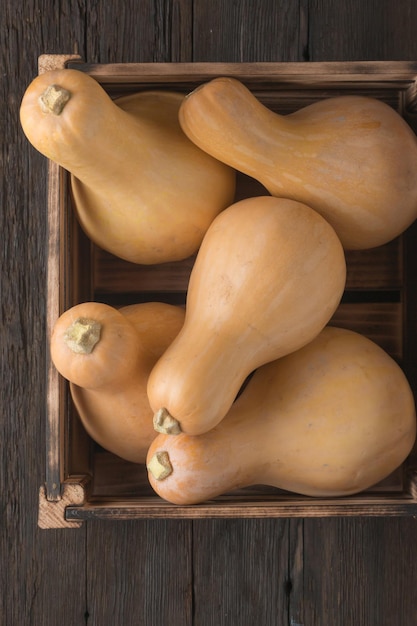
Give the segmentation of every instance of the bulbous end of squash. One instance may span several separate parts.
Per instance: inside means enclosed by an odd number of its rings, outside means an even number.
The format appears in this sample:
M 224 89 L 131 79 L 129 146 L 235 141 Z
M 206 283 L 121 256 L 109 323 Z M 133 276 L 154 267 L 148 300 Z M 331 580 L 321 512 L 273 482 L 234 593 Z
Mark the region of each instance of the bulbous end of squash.
M 155 414 L 153 420 L 154 429 L 158 432 L 163 434 L 176 435 L 180 434 L 182 431 L 180 424 L 169 412 L 166 408 L 160 408 Z
M 127 384 L 131 384 L 132 377 L 143 373 L 141 356 L 143 352 L 139 334 L 134 324 L 119 311 L 112 306 L 96 302 L 83 302 L 65 311 L 56 321 L 50 337 L 50 351 L 52 362 L 61 375 L 72 383 L 84 389 L 106 389 L 108 393 L 110 389 L 120 394 Z

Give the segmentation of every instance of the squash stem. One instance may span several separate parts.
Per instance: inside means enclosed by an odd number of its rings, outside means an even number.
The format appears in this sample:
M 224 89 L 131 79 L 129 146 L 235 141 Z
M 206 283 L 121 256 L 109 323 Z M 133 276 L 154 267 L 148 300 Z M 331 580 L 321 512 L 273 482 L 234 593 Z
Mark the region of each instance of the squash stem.
M 39 96 L 39 103 L 41 108 L 44 113 L 51 113 L 55 115 L 60 115 L 69 99 L 71 98 L 71 93 L 66 89 L 58 85 L 53 84 L 48 86 L 44 92 Z
M 81 317 L 75 320 L 67 329 L 64 334 L 64 339 L 69 348 L 75 353 L 82 354 L 90 354 L 100 339 L 102 325 L 95 320 Z
M 163 480 L 173 472 L 173 469 L 170 460 L 169 455 L 167 451 L 157 451 L 151 458 L 147 466 L 148 471 L 150 472 L 155 479 L 159 481 Z
M 159 432 L 164 434 L 177 435 L 181 433 L 182 431 L 181 427 L 178 421 L 173 417 L 171 415 L 166 408 L 160 408 L 155 414 L 153 420 L 154 429 Z

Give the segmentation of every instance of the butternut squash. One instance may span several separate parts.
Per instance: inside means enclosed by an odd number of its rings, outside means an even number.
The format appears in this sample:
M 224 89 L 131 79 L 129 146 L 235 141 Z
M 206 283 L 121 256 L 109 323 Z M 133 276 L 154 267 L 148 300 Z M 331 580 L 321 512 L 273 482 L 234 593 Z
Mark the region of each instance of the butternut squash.
M 225 416 L 247 376 L 259 366 L 297 349 L 314 338 L 329 321 L 340 301 L 345 286 L 346 270 L 344 252 L 339 239 L 327 221 L 309 207 L 296 201 L 265 196 L 259 196 L 238 201 L 218 215 L 209 228 L 197 255 L 189 280 L 184 327 L 154 367 L 148 380 L 148 397 L 155 414 L 155 430 L 174 434 L 180 432 L 196 435 L 211 429 Z
M 152 420 L 153 415 L 146 394 L 147 379 L 154 364 L 178 333 L 184 321 L 184 308 L 157 302 L 129 305 L 118 310 L 106 304 L 94 302 L 84 302 L 65 311 L 56 322 L 50 342 L 52 360 L 58 370 L 70 383 L 70 392 L 79 416 L 86 430 L 92 438 L 104 448 L 129 461 L 143 463 L 150 443 L 156 435 Z
M 180 107 L 179 118 L 184 132 L 198 147 L 232 167 L 258 180 L 272 195 L 291 198 L 305 203 L 323 215 L 333 226 L 346 249 L 365 249 L 381 245 L 397 237 L 417 218 L 417 138 L 405 121 L 392 107 L 375 98 L 353 95 L 326 98 L 288 115 L 281 115 L 262 104 L 244 84 L 235 78 L 219 77 L 201 86 L 187 96 Z
M 395 361 L 383 350 L 370 340 L 355 332 L 328 326 L 313 341 L 296 352 L 263 366 L 257 370 L 222 422 L 209 432 L 198 436 L 180 434 L 176 437 L 159 434 L 150 445 L 147 460 L 149 480 L 155 491 L 163 498 L 175 504 L 196 504 L 233 490 L 255 484 L 271 485 L 286 490 L 313 497 L 345 496 L 365 490 L 385 478 L 405 460 L 413 445 L 416 433 L 416 421 L 413 395 L 405 375 Z
M 180 93 L 165 91 L 149 91 L 126 96 L 113 101 L 96 80 L 79 70 L 64 69 L 47 72 L 34 79 L 25 92 L 20 109 L 21 125 L 29 141 L 42 154 L 72 173 L 72 189 L 76 214 L 83 229 L 97 245 L 119 257 L 135 263 L 150 264 L 178 260 L 191 256 L 198 248 L 208 226 L 216 215 L 233 201 L 235 190 L 235 171 L 199 149 L 183 134 L 178 121 L 178 110 L 184 96 Z

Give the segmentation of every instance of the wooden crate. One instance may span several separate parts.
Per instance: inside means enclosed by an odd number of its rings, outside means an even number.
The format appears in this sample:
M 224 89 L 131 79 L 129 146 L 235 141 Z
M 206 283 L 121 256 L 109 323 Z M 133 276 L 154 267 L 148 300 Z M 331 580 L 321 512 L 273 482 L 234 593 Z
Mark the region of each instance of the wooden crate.
M 224 495 L 202 505 L 176 506 L 163 501 L 150 488 L 144 466 L 127 462 L 103 450 L 88 437 L 72 405 L 67 384 L 48 360 L 46 435 L 46 477 L 39 494 L 39 527 L 79 527 L 85 520 L 102 519 L 233 517 L 397 516 L 417 514 L 416 450 L 412 452 L 403 466 L 375 487 L 352 497 L 325 499 L 308 498 L 268 487 L 257 486 Z M 322 98 L 342 94 L 370 95 L 386 102 L 401 114 L 416 131 L 417 127 L 417 62 L 246 63 L 144 64 L 87 65 L 74 55 L 45 55 L 39 58 L 39 72 L 61 67 L 74 67 L 90 74 L 114 97 L 145 89 L 162 87 L 187 92 L 203 82 L 220 75 L 236 76 L 249 87 L 261 101 L 277 112 L 288 113 Z M 117 306 L 142 301 L 157 300 L 183 304 L 193 259 L 157 266 L 140 266 L 122 261 L 94 246 L 81 231 L 73 215 L 68 189 L 68 173 L 50 161 L 48 179 L 48 204 L 49 228 L 47 337 L 59 314 L 80 301 L 93 299 Z M 372 250 L 347 253 L 348 278 L 345 295 L 331 323 L 361 332 L 380 345 L 400 363 L 416 393 L 417 389 L 417 255 L 413 241 L 417 241 L 417 226 L 413 225 L 400 237 L 388 244 Z M 239 174 L 236 199 L 261 193 L 263 189 L 252 179 Z

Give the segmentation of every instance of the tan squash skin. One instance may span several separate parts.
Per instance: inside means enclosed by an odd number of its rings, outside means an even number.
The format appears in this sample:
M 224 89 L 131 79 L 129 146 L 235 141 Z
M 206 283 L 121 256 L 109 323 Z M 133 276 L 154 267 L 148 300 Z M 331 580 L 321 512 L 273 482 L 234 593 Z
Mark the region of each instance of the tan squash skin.
M 261 182 L 272 195 L 292 198 L 307 204 L 322 214 L 334 227 L 346 249 L 364 249 L 382 245 L 402 233 L 417 217 L 417 140 L 415 134 L 399 114 L 386 104 L 376 99 L 359 96 L 344 96 L 325 99 L 285 116 L 276 113 L 266 107 L 236 78 L 219 77 L 203 85 L 187 96 L 180 108 L 179 119 L 184 132 L 199 147 L 215 157 Z
M 390 356 L 367 338 L 351 331 L 326 327 L 315 340 L 298 351 L 261 367 L 254 375 L 223 421 L 210 432 L 196 437 L 183 434 L 175 436 L 159 434 L 151 444 L 147 459 L 150 484 L 161 497 L 175 504 L 196 504 L 238 488 L 258 484 L 270 485 L 307 496 L 330 497 L 354 494 L 374 485 L 400 466 L 411 450 L 416 436 L 416 422 L 413 394 L 402 371 Z M 165 464 L 166 478 L 157 479 Z
M 150 264 L 184 259 L 195 253 L 209 224 L 220 211 L 233 202 L 235 190 L 235 172 L 196 147 L 183 133 L 178 123 L 178 110 L 184 96 L 174 92 L 146 92 L 120 98 L 116 104 L 93 78 L 80 71 L 66 69 L 47 72 L 35 78 L 24 94 L 20 110 L 21 125 L 28 139 L 37 150 L 72 173 L 72 187 L 76 212 L 81 225 L 87 234 L 97 245 L 119 257 L 135 263 Z M 38 99 L 50 85 L 59 85 L 72 94 L 59 115 L 43 111 Z
M 240 201 L 223 211 L 210 226 L 198 253 L 190 276 L 186 306 L 186 317 L 182 331 L 156 364 L 149 377 L 148 394 L 151 406 L 155 413 L 155 427 L 162 432 L 166 432 L 163 408 L 176 421 L 183 432 L 196 435 L 211 429 L 225 416 L 245 379 L 254 369 L 300 347 L 315 337 L 329 321 L 338 305 L 345 286 L 346 270 L 343 248 L 333 229 L 317 212 L 295 201 L 263 196 Z
M 51 351 L 52 359 L 59 372 L 70 381 L 71 394 L 80 419 L 89 435 L 104 448 L 129 461 L 141 463 L 145 461 L 148 447 L 156 435 L 152 420 L 153 414 L 147 398 L 146 387 L 148 376 L 154 364 L 178 333 L 184 321 L 184 310 L 180 307 L 157 302 L 131 305 L 118 310 L 102 303 L 86 302 L 71 308 L 58 319 L 51 338 Z M 96 320 L 102 325 L 100 339 L 90 354 L 74 354 L 64 340 L 64 332 L 79 316 Z

